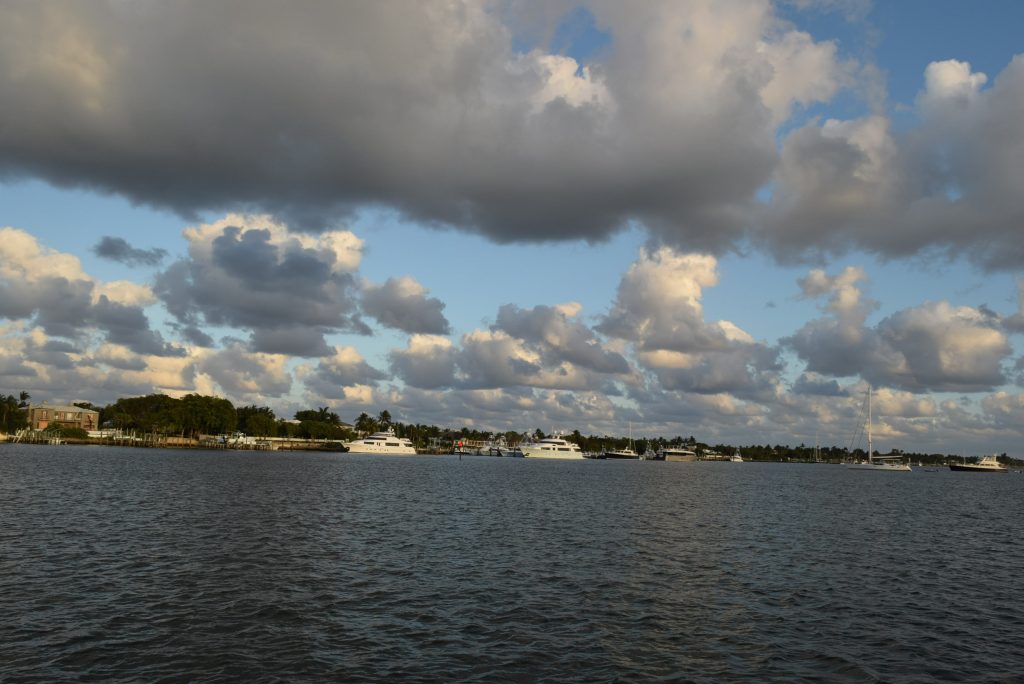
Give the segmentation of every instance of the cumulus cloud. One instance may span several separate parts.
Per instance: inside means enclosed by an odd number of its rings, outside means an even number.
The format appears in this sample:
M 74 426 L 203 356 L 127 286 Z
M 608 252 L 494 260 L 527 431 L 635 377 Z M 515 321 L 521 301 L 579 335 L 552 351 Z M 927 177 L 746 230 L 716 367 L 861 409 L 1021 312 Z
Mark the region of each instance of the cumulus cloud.
M 184 349 L 165 341 L 159 332 L 153 330 L 142 307 L 152 302 L 152 294 L 147 287 L 121 281 L 103 283 L 96 281 L 82 270 L 80 262 L 76 257 L 42 245 L 28 232 L 8 227 L 0 230 L 0 316 L 14 320 L 31 319 L 49 335 L 74 339 L 79 338 L 94 330 L 103 331 L 108 342 L 125 345 L 137 353 L 173 356 L 185 355 Z
M 395 375 L 408 386 L 425 389 L 433 389 L 454 386 L 457 352 L 452 342 L 446 337 L 423 335 L 412 335 L 406 349 L 394 349 L 389 353 L 390 366 Z
M 859 119 L 814 121 L 790 133 L 784 140 L 772 183 L 773 193 L 762 217 L 761 239 L 780 259 L 791 260 L 828 253 L 835 254 L 854 247 L 896 257 L 930 251 L 945 251 L 958 257 L 966 255 L 987 268 L 1018 268 L 1024 261 L 1024 247 L 1018 237 L 1019 218 L 1024 212 L 1024 198 L 1019 191 L 1024 172 L 1024 121 L 1018 114 L 1024 104 L 1024 56 L 1016 56 L 990 86 L 988 76 L 972 70 L 968 63 L 955 60 L 931 63 L 924 71 L 924 88 L 912 105 L 917 124 L 897 132 L 887 117 L 877 113 Z
M 362 307 L 364 312 L 386 326 L 412 334 L 443 335 L 450 333 L 450 324 L 442 313 L 446 305 L 438 299 L 427 297 L 428 290 L 411 277 L 391 277 L 382 286 L 370 283 L 364 284 L 362 296 Z
M 320 359 L 315 367 L 305 366 L 299 369 L 299 375 L 310 395 L 335 400 L 355 401 L 359 403 L 368 403 L 374 387 L 380 382 L 389 379 L 388 375 L 368 364 L 360 353 L 353 347 L 333 347 L 330 354 Z
M 93 253 L 100 257 L 133 266 L 139 265 L 154 266 L 158 265 L 167 255 L 166 249 L 154 248 L 148 250 L 132 247 L 125 239 L 111 236 L 103 236 L 99 242 L 93 247 Z
M 620 353 L 606 348 L 590 328 L 583 324 L 578 318 L 581 307 L 574 302 L 567 305 L 555 306 L 538 305 L 528 311 L 510 303 L 500 306 L 493 329 L 502 331 L 536 347 L 547 364 L 565 362 L 600 373 L 611 374 L 626 374 L 632 371 L 627 361 Z
M 222 391 L 217 394 L 224 394 L 244 403 L 263 402 L 269 397 L 279 397 L 289 392 L 292 382 L 292 377 L 287 367 L 289 357 L 279 354 L 254 353 L 236 344 L 206 355 L 196 363 L 196 370 L 209 376 Z
M 701 299 L 704 288 L 714 286 L 718 281 L 716 258 L 709 255 L 679 253 L 666 246 L 654 251 L 645 249 L 622 277 L 613 307 L 595 328 L 602 333 L 631 342 L 642 365 L 656 374 L 664 389 L 710 394 L 728 392 L 750 395 L 773 393 L 781 365 L 777 351 L 757 342 L 747 333 L 730 321 L 705 322 Z
M 289 232 L 286 226 L 267 217 L 230 215 L 216 222 L 187 229 L 183 234 L 189 243 L 188 255 L 158 275 L 154 291 L 185 330 L 199 330 L 203 325 L 226 326 L 250 330 L 252 351 L 317 357 L 329 351 L 323 335 L 331 332 L 344 331 L 369 334 L 369 330 L 359 317 L 356 298 L 358 290 L 353 273 L 361 260 L 362 241 L 349 231 L 330 231 L 314 236 Z
M 85 3 L 8 3 L 0 15 L 0 97 L 6 104 L 0 135 L 0 173 L 99 189 L 194 217 L 201 210 L 261 210 L 283 215 L 306 227 L 327 227 L 340 213 L 366 206 L 389 206 L 414 219 L 477 231 L 499 241 L 603 238 L 630 220 L 640 220 L 671 240 L 706 249 L 721 247 L 742 234 L 757 190 L 768 180 L 775 160 L 775 127 L 794 109 L 830 99 L 848 78 L 834 47 L 780 21 L 768 0 L 692 2 L 584 3 L 615 46 L 592 63 L 582 63 L 541 43 L 523 48 L 515 28 L 524 12 L 545 17 L 548 36 L 563 15 L 510 3 L 497 11 L 486 2 L 414 3 L 399 13 L 379 3 L 306 3 L 296 12 L 272 2 Z
M 858 283 L 866 277 L 861 269 L 849 267 L 837 276 L 829 276 L 818 269 L 799 282 L 806 297 L 827 295 L 826 316 L 810 321 L 794 334 L 780 341 L 795 351 L 805 363 L 807 371 L 826 376 L 861 376 L 875 384 L 889 385 L 916 392 L 933 391 L 977 392 L 995 388 L 1007 381 L 1001 365 L 1012 352 L 1000 321 L 979 308 L 954 306 L 946 302 L 930 302 L 894 313 L 872 327 L 866 324 L 868 313 L 875 305 L 862 299 Z

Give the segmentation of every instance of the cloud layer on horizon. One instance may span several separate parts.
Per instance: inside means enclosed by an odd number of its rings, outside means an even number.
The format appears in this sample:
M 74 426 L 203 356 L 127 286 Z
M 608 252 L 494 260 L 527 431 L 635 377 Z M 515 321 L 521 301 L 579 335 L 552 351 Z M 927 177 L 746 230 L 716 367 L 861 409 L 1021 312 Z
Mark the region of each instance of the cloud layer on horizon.
M 927 301 L 869 323 L 875 304 L 862 293 L 868 274 L 854 266 L 833 274 L 814 268 L 793 287 L 804 298 L 821 301 L 821 314 L 775 344 L 755 340 L 735 322 L 708 319 L 702 301 L 705 290 L 718 284 L 717 260 L 706 254 L 680 253 L 669 248 L 643 249 L 624 273 L 606 311 L 585 317 L 580 304 L 499 306 L 491 326 L 446 335 L 415 332 L 417 325 L 406 325 L 406 345 L 392 348 L 381 366 L 369 362 L 354 346 L 337 343 L 339 336 L 363 337 L 339 322 L 360 317 L 368 293 L 375 320 L 408 321 L 410 298 L 425 307 L 426 320 L 440 325 L 444 304 L 408 275 L 374 287 L 359 277 L 362 240 L 348 231 L 296 236 L 267 217 L 235 216 L 185 230 L 189 255 L 153 277 L 159 283 L 181 268 L 212 289 L 199 300 L 193 282 L 181 298 L 171 290 L 123 281 L 104 284 L 83 271 L 77 257 L 45 247 L 22 229 L 4 228 L 0 237 L 0 386 L 28 390 L 39 398 L 102 402 L 150 392 L 219 394 L 239 404 L 273 405 L 283 416 L 310 405 L 327 405 L 345 415 L 388 408 L 398 419 L 516 430 L 568 425 L 592 432 L 620 433 L 628 421 L 654 433 L 716 435 L 761 442 L 771 434 L 848 433 L 867 380 L 877 387 L 880 438 L 930 444 L 957 435 L 996 441 L 1020 435 L 1020 392 L 1011 391 L 1020 374 L 1008 337 L 1019 332 L 1019 311 L 1001 315 L 985 308 Z M 264 264 L 265 288 L 285 298 L 268 305 L 277 319 L 269 327 L 242 290 L 255 287 L 248 276 L 231 271 L 236 249 Z M 310 322 L 317 314 L 301 307 L 304 296 L 318 296 L 341 307 L 330 321 Z M 225 332 L 221 340 L 195 344 L 186 324 L 212 325 Z M 260 347 L 260 342 L 282 330 L 278 343 L 301 347 L 291 351 Z M 276 291 L 290 277 L 302 278 L 301 287 Z M 313 330 L 314 345 L 306 347 L 305 329 Z

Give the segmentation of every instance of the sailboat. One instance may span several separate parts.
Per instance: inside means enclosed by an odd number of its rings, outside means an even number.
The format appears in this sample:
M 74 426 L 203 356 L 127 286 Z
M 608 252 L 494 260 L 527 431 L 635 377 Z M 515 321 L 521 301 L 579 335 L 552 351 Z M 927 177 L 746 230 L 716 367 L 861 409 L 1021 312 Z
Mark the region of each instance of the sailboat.
M 872 434 L 871 387 L 869 384 L 867 396 L 867 439 L 868 449 L 866 462 L 846 464 L 848 469 L 892 471 L 899 472 L 910 472 L 911 468 L 908 464 L 902 463 L 902 456 L 873 456 L 873 449 Z
M 605 451 L 602 458 L 609 459 L 638 459 L 639 457 L 633 448 L 632 431 L 632 425 L 630 421 L 629 428 L 629 445 L 623 449 Z

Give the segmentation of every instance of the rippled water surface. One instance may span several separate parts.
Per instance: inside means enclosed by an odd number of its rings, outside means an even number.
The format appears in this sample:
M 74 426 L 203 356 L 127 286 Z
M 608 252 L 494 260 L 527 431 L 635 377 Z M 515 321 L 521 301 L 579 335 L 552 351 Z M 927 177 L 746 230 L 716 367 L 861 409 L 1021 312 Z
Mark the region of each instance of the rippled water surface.
M 1019 584 L 1024 556 L 1024 476 L 942 472 L 876 473 L 825 465 L 619 462 L 541 462 L 521 459 L 430 457 L 394 458 L 331 454 L 269 454 L 0 445 L 0 680 L 7 681 L 621 681 L 1021 681 L 1024 664 L 1020 646 L 1024 607 Z

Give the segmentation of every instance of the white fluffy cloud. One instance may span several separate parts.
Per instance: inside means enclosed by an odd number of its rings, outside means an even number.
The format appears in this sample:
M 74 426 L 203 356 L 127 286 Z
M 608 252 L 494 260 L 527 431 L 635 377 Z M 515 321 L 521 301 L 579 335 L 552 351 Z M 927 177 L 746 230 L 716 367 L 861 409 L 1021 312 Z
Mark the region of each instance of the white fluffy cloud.
M 799 259 L 819 252 L 840 253 L 853 246 L 891 256 L 902 256 L 938 250 L 969 257 L 988 268 L 1018 268 L 1024 261 L 1024 250 L 1017 234 L 1024 198 L 1019 191 L 1024 172 L 1024 120 L 1018 115 L 1024 103 L 1024 56 L 1016 56 L 988 88 L 988 76 L 972 70 L 968 63 L 954 60 L 931 63 L 924 71 L 925 86 L 914 103 L 915 126 L 896 131 L 887 116 L 877 113 L 859 119 L 814 121 L 790 133 L 783 142 L 779 163 L 774 173 L 773 195 L 764 212 L 761 239 L 781 260 Z
M 665 389 L 711 394 L 723 393 L 754 394 L 773 394 L 779 367 L 775 351 L 757 342 L 747 333 L 730 321 L 705 322 L 701 298 L 703 289 L 717 284 L 717 260 L 709 255 L 679 253 L 666 246 L 656 251 L 644 250 L 621 279 L 614 305 L 596 328 L 607 335 L 631 342 L 642 365 L 653 372 Z
M 872 328 L 865 322 L 875 303 L 863 301 L 858 283 L 866 277 L 861 269 L 848 268 L 837 276 L 828 276 L 822 271 L 813 271 L 800 282 L 805 296 L 829 295 L 825 309 L 828 315 L 811 321 L 782 342 L 795 351 L 812 373 L 838 377 L 859 375 L 877 384 L 889 385 L 917 392 L 932 391 L 979 392 L 997 387 L 1006 381 L 1002 365 L 1012 351 L 999 319 L 978 308 L 951 305 L 947 302 L 931 302 L 891 314 Z

